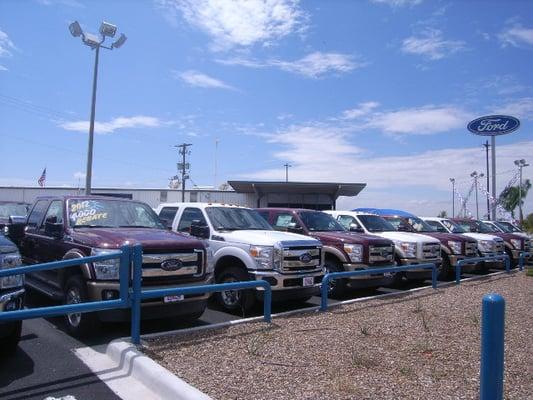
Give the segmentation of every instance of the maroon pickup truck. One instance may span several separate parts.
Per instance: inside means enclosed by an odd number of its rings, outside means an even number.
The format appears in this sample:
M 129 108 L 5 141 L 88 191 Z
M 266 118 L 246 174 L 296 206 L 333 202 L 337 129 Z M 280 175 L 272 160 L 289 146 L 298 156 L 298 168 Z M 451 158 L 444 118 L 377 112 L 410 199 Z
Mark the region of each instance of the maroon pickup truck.
M 328 214 L 318 211 L 303 209 L 277 208 L 263 208 L 257 210 L 275 229 L 285 231 L 307 235 L 322 241 L 325 258 L 325 266 L 328 272 L 354 271 L 394 265 L 394 245 L 392 241 L 367 234 L 349 232 Z M 385 276 L 381 274 L 373 274 L 332 281 L 330 295 L 339 296 L 345 292 L 347 286 L 355 288 L 374 287 L 389 285 L 395 280 L 393 275 Z
M 167 230 L 153 211 L 147 204 L 129 200 L 92 196 L 39 197 L 31 208 L 26 223 L 26 232 L 20 243 L 20 251 L 26 264 L 40 263 L 109 253 L 118 250 L 121 246 L 139 244 L 143 245 L 142 286 L 158 288 L 210 284 L 213 276 L 205 245 L 201 241 Z M 119 298 L 119 259 L 60 269 L 26 274 L 26 285 L 66 304 Z M 208 294 L 180 296 L 149 300 L 143 303 L 142 318 L 158 318 L 178 316 L 183 320 L 197 319 L 207 307 Z M 70 314 L 65 317 L 68 329 L 73 335 L 84 336 L 93 332 L 101 321 L 119 321 L 129 319 L 129 310 L 110 310 L 94 313 Z

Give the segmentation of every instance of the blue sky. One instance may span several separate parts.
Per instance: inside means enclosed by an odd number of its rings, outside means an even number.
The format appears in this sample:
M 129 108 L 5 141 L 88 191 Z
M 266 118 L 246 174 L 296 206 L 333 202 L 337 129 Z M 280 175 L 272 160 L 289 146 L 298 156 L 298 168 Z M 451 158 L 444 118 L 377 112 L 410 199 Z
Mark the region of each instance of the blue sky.
M 85 32 L 96 32 L 102 20 L 116 24 L 129 38 L 122 48 L 101 52 L 97 102 L 93 186 L 165 187 L 176 172 L 177 153 L 173 145 L 185 142 L 192 143 L 191 178 L 196 185 L 218 185 L 229 179 L 284 180 L 284 163 L 290 163 L 289 179 L 307 181 L 365 182 L 369 185 L 358 198 L 340 200 L 340 207 L 370 206 L 403 208 L 422 215 L 450 209 L 451 185 L 448 178 L 456 177 L 460 193 L 466 193 L 471 183 L 470 172 L 485 170 L 484 139 L 466 131 L 468 120 L 494 112 L 514 115 L 522 121 L 519 131 L 497 138 L 498 190 L 502 189 L 515 173 L 513 159 L 524 158 L 533 164 L 533 4 L 529 1 L 455 1 L 403 0 L 319 1 L 206 1 L 158 0 L 154 1 L 4 0 L 0 4 L 0 185 L 36 185 L 43 168 L 47 167 L 47 186 L 76 185 L 84 180 L 94 53 L 68 32 L 68 24 L 77 19 Z M 529 195 L 525 211 L 533 213 L 533 194 Z M 533 166 L 524 169 L 524 178 L 533 179 Z M 216 179 L 214 171 L 216 140 L 218 144 Z

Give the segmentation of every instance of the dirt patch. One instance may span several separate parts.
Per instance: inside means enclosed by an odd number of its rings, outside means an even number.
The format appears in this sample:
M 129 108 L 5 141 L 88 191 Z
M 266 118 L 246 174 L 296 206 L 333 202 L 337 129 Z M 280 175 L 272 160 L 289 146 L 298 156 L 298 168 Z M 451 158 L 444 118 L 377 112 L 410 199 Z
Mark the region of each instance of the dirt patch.
M 533 334 L 533 279 L 520 272 L 464 283 L 436 290 L 429 289 L 397 297 L 372 300 L 334 308 L 325 313 L 306 313 L 284 318 L 278 318 L 270 325 L 261 322 L 149 340 L 146 351 L 165 367 L 189 383 L 216 399 L 474 399 L 479 397 L 479 375 L 481 300 L 485 293 L 498 292 L 506 299 L 505 399 L 530 399 L 533 392 L 533 351 L 531 346 Z

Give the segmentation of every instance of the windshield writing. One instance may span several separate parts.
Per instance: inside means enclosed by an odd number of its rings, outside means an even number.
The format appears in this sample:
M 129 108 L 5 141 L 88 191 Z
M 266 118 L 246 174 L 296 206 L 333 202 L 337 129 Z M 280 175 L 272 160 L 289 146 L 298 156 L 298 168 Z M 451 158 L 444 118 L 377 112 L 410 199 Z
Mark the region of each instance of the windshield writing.
M 464 233 L 468 231 L 464 229 L 461 226 L 450 220 L 443 220 L 442 222 L 446 228 L 450 230 L 453 233 Z

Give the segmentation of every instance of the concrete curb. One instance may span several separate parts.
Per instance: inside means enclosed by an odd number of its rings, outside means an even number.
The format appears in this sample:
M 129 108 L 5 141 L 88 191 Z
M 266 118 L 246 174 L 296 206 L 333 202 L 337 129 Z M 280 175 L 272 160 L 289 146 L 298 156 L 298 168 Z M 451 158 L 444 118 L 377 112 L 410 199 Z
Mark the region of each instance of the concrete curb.
M 141 352 L 131 343 L 121 340 L 117 340 L 112 342 L 107 346 L 106 355 L 114 362 L 125 370 L 127 370 L 132 377 L 140 381 L 151 391 L 158 396 L 157 398 L 163 400 L 210 400 L 210 397 L 182 380 Z

